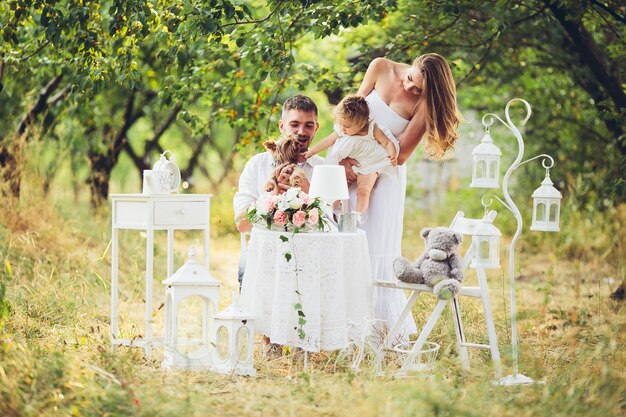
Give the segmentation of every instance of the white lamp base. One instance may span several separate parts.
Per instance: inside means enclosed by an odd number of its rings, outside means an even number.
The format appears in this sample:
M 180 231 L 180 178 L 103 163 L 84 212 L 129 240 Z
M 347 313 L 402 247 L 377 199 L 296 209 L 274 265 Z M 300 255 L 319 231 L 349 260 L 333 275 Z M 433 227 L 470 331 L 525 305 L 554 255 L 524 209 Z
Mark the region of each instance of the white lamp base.
M 520 385 L 530 385 L 536 383 L 546 383 L 542 381 L 537 382 L 530 378 L 522 374 L 519 373 L 514 375 L 510 375 L 501 378 L 497 381 L 493 381 L 495 385 L 505 386 Z

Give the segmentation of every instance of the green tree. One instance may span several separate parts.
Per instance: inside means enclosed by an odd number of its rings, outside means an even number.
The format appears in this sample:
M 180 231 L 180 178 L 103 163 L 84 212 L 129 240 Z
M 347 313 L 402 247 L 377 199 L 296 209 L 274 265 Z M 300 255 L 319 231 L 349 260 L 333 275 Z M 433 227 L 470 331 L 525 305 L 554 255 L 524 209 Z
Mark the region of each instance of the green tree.
M 370 61 L 375 57 L 384 56 L 397 61 L 410 63 L 415 56 L 428 52 L 437 52 L 449 58 L 458 86 L 459 97 L 464 108 L 476 110 L 480 113 L 499 110 L 512 97 L 522 97 L 530 101 L 534 111 L 525 133 L 530 152 L 548 152 L 557 156 L 559 163 L 557 167 L 575 204 L 580 207 L 623 201 L 624 189 L 626 106 L 624 79 L 626 68 L 626 10 L 622 2 L 576 1 L 407 1 L 399 1 L 398 9 L 389 14 L 381 24 L 371 24 L 345 33 L 341 40 L 348 52 L 345 70 L 321 79 L 331 101 L 342 96 L 346 90 L 355 88 Z
M 160 149 L 161 138 L 170 127 L 176 125 L 190 133 L 188 166 L 182 170 L 189 174 L 208 147 L 230 160 L 236 143 L 256 142 L 261 134 L 259 126 L 277 112 L 279 98 L 293 69 L 295 42 L 308 32 L 323 37 L 337 33 L 341 27 L 356 26 L 369 19 L 379 19 L 393 2 L 385 1 L 372 5 L 354 1 L 243 1 L 157 0 L 101 1 L 79 0 L 15 0 L 0 4 L 1 32 L 4 42 L 0 48 L 0 79 L 4 87 L 0 95 L 0 105 L 10 110 L 0 116 L 1 133 L 0 154 L 4 177 L 14 195 L 19 195 L 24 144 L 35 139 L 48 140 L 52 139 L 73 140 L 80 152 L 77 158 L 85 157 L 89 165 L 88 179 L 93 204 L 98 207 L 107 196 L 110 173 L 125 151 L 140 171 L 148 165 L 144 157 L 150 150 Z M 148 123 L 150 134 L 133 144 L 128 134 L 139 121 Z M 225 128 L 229 130 L 231 141 L 220 140 L 214 135 Z

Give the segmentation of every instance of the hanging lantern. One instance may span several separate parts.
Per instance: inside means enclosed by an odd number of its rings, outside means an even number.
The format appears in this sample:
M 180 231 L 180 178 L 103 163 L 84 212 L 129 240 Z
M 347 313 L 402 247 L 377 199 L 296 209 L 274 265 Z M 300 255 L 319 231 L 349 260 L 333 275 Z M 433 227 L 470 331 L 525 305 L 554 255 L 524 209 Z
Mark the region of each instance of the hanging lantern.
M 554 187 L 547 170 L 546 175 L 539 188 L 534 191 L 532 195 L 533 199 L 533 212 L 531 230 L 536 231 L 560 231 L 559 223 L 560 213 L 560 204 L 562 197 L 561 193 Z
M 473 168 L 472 181 L 469 187 L 476 188 L 499 188 L 499 170 L 501 151 L 493 142 L 488 129 L 487 129 L 483 138 L 478 146 L 476 146 L 472 152 L 473 160 Z
M 493 225 L 492 221 L 486 215 L 472 234 L 473 255 L 471 261 L 470 266 L 474 268 L 500 268 L 500 241 L 501 233 L 497 227 Z
M 256 376 L 256 371 L 253 366 L 254 338 L 255 333 L 253 316 L 242 309 L 235 297 L 233 303 L 225 310 L 215 316 L 215 336 L 216 346 L 213 352 L 213 370 L 220 373 L 230 374 L 234 373 L 239 375 L 250 376 Z
M 189 251 L 189 256 L 187 262 L 173 274 L 162 283 L 166 285 L 164 352 L 163 368 L 170 369 L 211 369 L 212 360 L 211 353 L 213 346 L 211 323 L 215 310 L 218 305 L 218 289 L 221 283 L 211 276 L 204 266 L 196 262 L 196 249 L 192 246 Z M 183 319 L 200 319 L 200 327 Z

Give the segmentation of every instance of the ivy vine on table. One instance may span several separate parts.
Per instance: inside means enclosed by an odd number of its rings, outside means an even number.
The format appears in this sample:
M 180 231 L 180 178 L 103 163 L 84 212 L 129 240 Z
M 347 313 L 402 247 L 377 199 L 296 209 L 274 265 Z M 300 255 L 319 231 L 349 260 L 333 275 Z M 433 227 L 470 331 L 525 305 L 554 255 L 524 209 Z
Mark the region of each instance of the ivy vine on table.
M 287 262 L 291 262 L 292 258 L 294 261 L 294 268 L 296 284 L 296 288 L 295 292 L 299 301 L 293 305 L 293 306 L 298 316 L 298 325 L 296 328 L 300 340 L 303 340 L 305 338 L 306 334 L 304 330 L 304 326 L 307 322 L 306 320 L 306 316 L 303 310 L 302 305 L 301 293 L 299 292 L 298 281 L 298 275 L 299 269 L 297 263 L 297 257 L 296 259 L 293 243 L 287 236 L 281 234 L 280 238 L 282 242 L 291 242 L 294 254 L 288 251 L 283 254 Z M 292 235 L 293 238 L 297 232 L 296 230 Z

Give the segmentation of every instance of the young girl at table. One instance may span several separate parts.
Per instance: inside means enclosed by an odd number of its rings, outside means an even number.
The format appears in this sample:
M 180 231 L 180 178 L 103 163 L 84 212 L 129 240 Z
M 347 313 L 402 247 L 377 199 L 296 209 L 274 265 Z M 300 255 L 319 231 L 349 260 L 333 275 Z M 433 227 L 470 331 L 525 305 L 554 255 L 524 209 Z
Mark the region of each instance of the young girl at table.
M 347 157 L 359 160 L 359 165 L 352 168 L 357 176 L 356 185 L 356 193 L 357 197 L 356 212 L 361 215 L 368 209 L 371 192 L 381 171 L 391 165 L 396 165 L 399 146 L 398 142 L 388 129 L 378 125 L 369 118 L 369 107 L 364 97 L 354 95 L 346 97 L 339 103 L 334 112 L 336 124 L 334 128 L 337 135 L 332 134 L 320 141 L 305 153 L 305 157 L 308 158 L 332 146 L 326 158 L 326 164 L 335 164 Z

